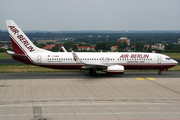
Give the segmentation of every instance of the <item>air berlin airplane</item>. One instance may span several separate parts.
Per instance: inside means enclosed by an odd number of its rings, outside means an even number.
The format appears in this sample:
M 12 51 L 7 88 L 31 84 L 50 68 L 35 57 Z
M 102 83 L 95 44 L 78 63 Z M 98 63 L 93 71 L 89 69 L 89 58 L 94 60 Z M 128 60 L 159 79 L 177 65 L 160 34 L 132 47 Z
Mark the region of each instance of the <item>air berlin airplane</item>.
M 32 64 L 38 66 L 57 69 L 78 69 L 89 70 L 89 74 L 94 76 L 97 75 L 96 70 L 100 70 L 105 72 L 108 74 L 122 74 L 124 73 L 124 69 L 157 69 L 159 70 L 158 74 L 160 75 L 163 73 L 160 71 L 165 71 L 169 68 L 177 65 L 179 63 L 165 55 L 155 53 L 129 52 L 113 52 L 115 53 L 109 52 L 77 52 L 71 51 L 73 52 L 67 52 L 65 49 L 64 52 L 53 52 L 36 47 L 23 32 L 15 23 L 14 21 L 10 20 L 6 20 L 7 28 L 8 29 L 14 51 L 8 51 L 7 50 L 8 54 L 12 55 L 13 59 L 20 61 L 27 64 Z

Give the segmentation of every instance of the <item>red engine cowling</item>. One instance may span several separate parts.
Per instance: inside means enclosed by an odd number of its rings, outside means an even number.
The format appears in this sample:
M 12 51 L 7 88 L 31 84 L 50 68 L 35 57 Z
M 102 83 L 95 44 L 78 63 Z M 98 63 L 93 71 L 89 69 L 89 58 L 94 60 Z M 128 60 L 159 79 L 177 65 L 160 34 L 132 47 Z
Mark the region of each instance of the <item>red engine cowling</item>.
M 123 74 L 124 72 L 124 66 L 116 65 L 111 65 L 113 66 L 108 66 L 107 69 L 107 74 Z

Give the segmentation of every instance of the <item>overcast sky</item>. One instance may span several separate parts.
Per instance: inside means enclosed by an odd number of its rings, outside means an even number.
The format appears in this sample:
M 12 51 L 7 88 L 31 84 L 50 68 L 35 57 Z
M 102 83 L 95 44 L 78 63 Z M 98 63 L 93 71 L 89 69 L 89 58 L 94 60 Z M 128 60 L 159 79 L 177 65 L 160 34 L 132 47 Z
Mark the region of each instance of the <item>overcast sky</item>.
M 43 30 L 50 31 L 87 30 L 180 30 L 180 0 L 0 0 L 0 30 L 7 30 L 5 23 L 5 20 L 10 19 L 14 20 L 22 30 Z

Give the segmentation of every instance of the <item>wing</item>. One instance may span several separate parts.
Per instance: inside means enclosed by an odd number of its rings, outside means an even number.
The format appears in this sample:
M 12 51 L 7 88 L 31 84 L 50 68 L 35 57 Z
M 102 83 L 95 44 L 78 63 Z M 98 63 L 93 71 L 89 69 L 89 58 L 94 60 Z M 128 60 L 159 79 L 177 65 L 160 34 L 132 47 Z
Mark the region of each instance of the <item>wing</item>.
M 101 69 L 106 68 L 107 68 L 108 65 L 107 64 L 93 63 L 88 63 L 82 62 L 75 52 L 73 51 L 72 50 L 73 57 L 77 64 L 81 64 L 85 65 L 81 68 L 85 69 L 98 68 L 103 68 Z

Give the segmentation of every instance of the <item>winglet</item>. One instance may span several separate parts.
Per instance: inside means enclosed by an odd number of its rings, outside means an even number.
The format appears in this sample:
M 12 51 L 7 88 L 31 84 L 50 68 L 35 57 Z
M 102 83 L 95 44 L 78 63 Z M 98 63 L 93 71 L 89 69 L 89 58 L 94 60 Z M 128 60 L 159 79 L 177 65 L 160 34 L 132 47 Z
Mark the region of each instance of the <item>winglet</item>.
M 68 51 L 62 46 L 63 51 L 66 52 Z
M 84 64 L 79 58 L 73 50 L 72 53 L 73 57 L 76 62 L 76 63 L 83 64 Z

